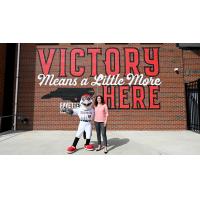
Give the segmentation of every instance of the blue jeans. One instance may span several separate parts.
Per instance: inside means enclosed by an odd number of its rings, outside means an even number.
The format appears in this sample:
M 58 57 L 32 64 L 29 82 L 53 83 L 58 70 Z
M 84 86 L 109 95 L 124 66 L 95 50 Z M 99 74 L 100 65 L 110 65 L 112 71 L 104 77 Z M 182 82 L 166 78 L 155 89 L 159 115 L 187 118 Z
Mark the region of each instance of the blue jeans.
M 104 126 L 104 122 L 95 122 L 95 126 L 97 134 L 97 137 L 98 145 L 101 145 L 101 133 L 103 137 L 103 139 L 104 146 L 107 146 L 107 142 L 106 127 Z

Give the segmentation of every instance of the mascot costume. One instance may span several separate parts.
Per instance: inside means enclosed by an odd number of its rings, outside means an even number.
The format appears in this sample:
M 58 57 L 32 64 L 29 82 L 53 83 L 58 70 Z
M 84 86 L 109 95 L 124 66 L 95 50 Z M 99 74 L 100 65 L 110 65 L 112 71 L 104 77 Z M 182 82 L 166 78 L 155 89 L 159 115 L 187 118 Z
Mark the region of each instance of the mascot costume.
M 92 134 L 92 121 L 94 117 L 94 110 L 92 107 L 92 97 L 88 94 L 84 94 L 81 98 L 80 103 L 80 107 L 78 108 L 73 109 L 65 108 L 62 110 L 68 114 L 73 115 L 78 115 L 78 116 L 80 120 L 77 132 L 74 140 L 72 146 L 69 146 L 67 149 L 67 153 L 72 153 L 76 151 L 76 147 L 79 140 L 84 132 L 85 132 L 86 142 L 84 146 L 85 149 L 90 151 L 94 150 L 94 147 L 90 142 Z

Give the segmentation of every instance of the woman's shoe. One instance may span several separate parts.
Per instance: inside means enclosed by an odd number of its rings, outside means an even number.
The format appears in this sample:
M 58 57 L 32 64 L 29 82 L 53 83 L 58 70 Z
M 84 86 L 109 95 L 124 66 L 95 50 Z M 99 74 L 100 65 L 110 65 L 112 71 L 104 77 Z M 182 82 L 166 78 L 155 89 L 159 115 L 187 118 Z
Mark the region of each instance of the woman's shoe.
M 108 153 L 107 148 L 105 149 L 104 147 L 104 154 L 107 154 Z
M 100 151 L 101 150 L 101 146 L 100 145 L 97 149 L 96 147 L 96 151 Z

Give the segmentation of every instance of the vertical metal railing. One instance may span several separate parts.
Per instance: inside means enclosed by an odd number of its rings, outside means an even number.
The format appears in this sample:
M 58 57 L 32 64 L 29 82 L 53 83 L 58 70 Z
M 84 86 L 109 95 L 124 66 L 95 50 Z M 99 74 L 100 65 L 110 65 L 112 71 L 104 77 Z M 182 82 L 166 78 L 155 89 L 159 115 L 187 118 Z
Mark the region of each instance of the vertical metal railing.
M 186 101 L 187 119 L 187 126 L 188 130 L 191 130 L 200 133 L 200 79 L 196 80 L 198 81 L 195 81 L 188 83 L 185 84 L 186 97 Z

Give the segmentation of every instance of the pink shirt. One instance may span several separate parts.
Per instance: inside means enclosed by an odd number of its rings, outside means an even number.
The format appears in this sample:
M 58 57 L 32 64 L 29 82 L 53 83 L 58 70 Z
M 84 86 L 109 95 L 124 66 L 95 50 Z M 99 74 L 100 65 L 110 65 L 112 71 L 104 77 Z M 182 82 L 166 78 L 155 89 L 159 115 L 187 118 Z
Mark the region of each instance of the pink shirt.
M 95 108 L 95 114 L 94 121 L 99 122 L 105 122 L 106 118 L 108 115 L 108 108 L 106 104 L 102 104 L 104 105 L 97 105 Z

